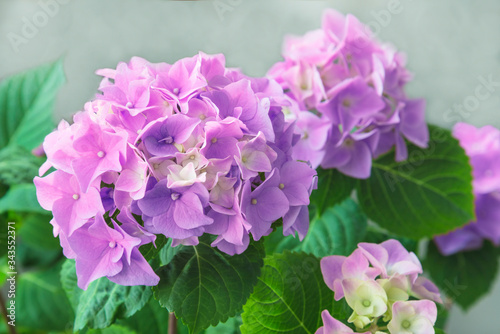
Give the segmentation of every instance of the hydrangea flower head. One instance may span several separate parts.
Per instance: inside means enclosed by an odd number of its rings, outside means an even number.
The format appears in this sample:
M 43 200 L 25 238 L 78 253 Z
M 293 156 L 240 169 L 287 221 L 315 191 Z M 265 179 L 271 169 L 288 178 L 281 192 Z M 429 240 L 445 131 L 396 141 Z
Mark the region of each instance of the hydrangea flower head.
M 353 324 L 357 331 L 371 333 L 384 333 L 387 327 L 391 333 L 429 333 L 429 327 L 433 332 L 433 326 L 436 320 L 436 302 L 442 303 L 438 289 L 433 283 L 424 277 L 418 275 L 422 273 L 422 267 L 417 257 L 413 253 L 406 250 L 399 241 L 391 239 L 380 244 L 366 243 L 360 243 L 355 251 L 348 257 L 335 255 L 324 257 L 321 261 L 321 269 L 326 285 L 334 291 L 334 296 L 337 301 L 345 297 L 347 303 L 353 312 L 347 321 Z M 322 315 L 324 325 L 319 333 L 352 333 L 351 329 L 332 317 L 325 310 Z M 422 300 L 410 300 L 410 297 Z
M 44 146 L 48 159 L 40 171 L 41 176 L 53 167 L 57 170 L 35 180 L 39 202 L 45 209 L 52 210 L 54 231 L 60 238 L 66 255 L 76 259 L 80 287 L 86 288 L 91 281 L 104 276 L 120 284 L 158 284 L 158 278 L 141 254 L 138 247 L 154 241 L 156 233 L 173 239 L 172 245 L 196 245 L 200 236 L 206 233 L 216 236 L 212 245 L 231 255 L 243 252 L 249 245 L 250 235 L 256 240 L 270 233 L 272 223 L 282 217 L 285 224 L 284 234 L 298 234 L 301 239 L 307 234 L 309 194 L 312 190 L 315 172 L 310 165 L 294 158 L 292 147 L 297 142 L 293 123 L 287 123 L 281 109 L 288 103 L 279 84 L 267 78 L 252 79 L 242 74 L 239 70 L 226 68 L 224 56 L 200 54 L 172 64 L 153 64 L 136 56 L 128 63 L 120 63 L 117 68 L 100 70 L 98 74 L 104 77 L 99 88 L 101 92 L 74 117 L 71 125 L 64 121 L 45 139 Z M 85 251 L 85 244 L 93 245 L 95 251 Z
M 322 28 L 307 33 L 301 37 L 291 36 L 285 39 L 283 50 L 284 61 L 275 64 L 267 74 L 278 81 L 285 91 L 291 105 L 286 108 L 288 120 L 296 120 L 296 134 L 301 135 L 293 154 L 294 158 L 310 162 L 315 167 L 336 168 L 343 173 L 356 178 L 367 178 L 370 174 L 372 159 L 388 152 L 395 145 L 396 161 L 406 160 L 408 154 L 405 139 L 420 147 L 426 147 L 429 139 L 428 130 L 424 119 L 425 101 L 407 98 L 404 87 L 411 77 L 405 67 L 405 57 L 390 46 L 379 43 L 370 32 L 368 27 L 362 24 L 352 15 L 345 16 L 333 10 L 325 10 L 323 17 Z

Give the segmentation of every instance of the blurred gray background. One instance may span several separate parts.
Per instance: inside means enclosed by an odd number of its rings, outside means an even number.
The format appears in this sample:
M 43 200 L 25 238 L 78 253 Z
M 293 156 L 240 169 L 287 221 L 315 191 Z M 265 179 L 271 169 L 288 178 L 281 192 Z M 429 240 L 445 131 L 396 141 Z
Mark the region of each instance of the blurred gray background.
M 500 2 L 496 0 L 471 1 L 459 0 L 372 0 L 367 4 L 350 0 L 319 1 L 261 0 L 173 1 L 93 0 L 0 0 L 0 78 L 63 57 L 67 81 L 58 98 L 54 119 L 68 118 L 95 94 L 100 79 L 94 73 L 98 68 L 113 67 L 120 61 L 126 61 L 133 56 L 141 56 L 153 62 L 173 62 L 182 57 L 192 56 L 201 50 L 207 53 L 225 53 L 228 66 L 240 67 L 249 75 L 262 76 L 273 63 L 280 60 L 281 41 L 286 34 L 301 34 L 320 27 L 322 9 L 330 7 L 345 13 L 352 13 L 375 30 L 382 41 L 389 41 L 408 55 L 408 67 L 414 74 L 414 81 L 407 86 L 410 97 L 424 97 L 428 100 L 427 121 L 449 128 L 460 120 L 479 126 L 490 124 L 500 128 L 500 45 Z M 497 333 L 498 301 L 500 297 L 500 279 L 490 294 L 466 314 L 454 308 L 449 321 L 448 334 Z M 21 43 L 11 42 L 14 35 L 24 38 Z M 57 7 L 45 5 L 57 1 Z M 397 11 L 389 12 L 398 2 Z M 31 23 L 35 29 L 28 30 Z M 484 81 L 494 82 L 485 85 Z

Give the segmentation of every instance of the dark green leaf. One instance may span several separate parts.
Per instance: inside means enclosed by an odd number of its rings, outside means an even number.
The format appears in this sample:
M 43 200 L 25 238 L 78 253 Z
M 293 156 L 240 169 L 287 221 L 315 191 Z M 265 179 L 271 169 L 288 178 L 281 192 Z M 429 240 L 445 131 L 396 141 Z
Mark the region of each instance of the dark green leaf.
M 29 328 L 33 330 L 60 331 L 70 328 L 73 322 L 74 314 L 70 304 L 60 283 L 59 278 L 59 274 L 62 262 L 57 265 L 52 267 L 47 270 L 28 272 L 18 276 L 16 294 L 16 321 L 22 328 Z
M 329 255 L 349 255 L 356 248 L 358 243 L 362 241 L 365 235 L 367 224 L 366 218 L 357 204 L 352 199 L 348 198 L 331 208 L 326 209 L 321 217 L 316 217 L 311 223 L 310 228 L 308 233 L 302 242 L 292 236 L 283 237 L 280 228 L 265 239 L 267 252 L 282 252 L 286 249 L 310 253 L 318 257 L 323 257 Z
M 282 227 L 280 226 L 274 231 L 270 234 L 264 238 L 264 242 L 266 254 L 281 253 L 287 250 L 294 250 L 300 247 L 301 242 L 297 236 L 287 235 L 289 236 L 284 236 Z
M 166 308 L 171 311 L 189 327 L 191 333 L 197 333 L 211 325 L 214 326 L 237 314 L 243 306 L 257 281 L 263 261 L 263 246 L 259 243 L 252 242 L 243 254 L 230 256 L 210 246 L 210 239 L 203 237 L 197 246 L 179 246 L 180 248 L 169 264 L 160 268 L 157 272 L 161 278 L 159 285 L 154 288 L 155 298 Z
M 164 308 L 160 306 L 158 302 L 152 297 L 149 302 L 139 311 L 129 318 L 117 320 L 117 324 L 124 325 L 134 330 L 138 333 L 167 333 L 169 320 L 169 312 Z M 189 330 L 178 321 L 177 326 L 178 334 L 187 334 Z
M 391 239 L 395 239 L 399 241 L 407 250 L 412 252 L 417 253 L 418 249 L 418 241 L 416 240 L 398 236 L 384 231 L 377 227 L 372 224 L 368 226 L 367 230 L 362 242 L 375 243 L 381 243 L 387 240 Z
M 317 168 L 318 178 L 318 188 L 312 192 L 310 200 L 310 213 L 312 218 L 316 215 L 321 216 L 326 209 L 334 206 L 350 196 L 354 188 L 356 183 L 355 179 L 349 177 L 334 169 L 323 170 L 322 168 Z
M 447 232 L 460 226 L 474 219 L 474 200 L 472 192 L 472 173 L 468 158 L 456 139 L 452 137 L 449 131 L 435 127 L 430 127 L 431 136 L 428 149 L 422 149 L 412 145 L 408 145 L 409 155 L 408 161 L 396 163 L 392 154 L 387 154 L 373 162 L 373 166 L 370 178 L 366 180 L 358 180 L 357 193 L 363 211 L 374 221 L 391 232 L 403 236 L 417 239 Z
M 424 269 L 429 272 L 434 283 L 453 301 L 465 310 L 469 308 L 482 297 L 490 291 L 495 280 L 498 269 L 498 251 L 489 243 L 485 243 L 481 249 L 463 252 L 448 256 L 441 255 L 435 244 L 432 241 L 429 245 L 427 255 L 424 262 Z
M 77 302 L 74 330 L 80 330 L 86 327 L 98 329 L 108 327 L 118 318 L 126 318 L 131 316 L 144 307 L 150 298 L 152 293 L 150 287 L 144 286 L 124 286 L 113 283 L 104 277 L 92 282 L 84 292 L 76 286 L 77 282 L 76 271 L 72 265 L 72 261 L 68 261 L 61 272 L 61 280 L 64 288 L 74 307 Z
M 151 243 L 141 246 L 140 249 L 141 254 L 145 257 L 146 261 L 149 261 L 153 259 L 159 254 L 162 249 L 167 243 L 167 239 L 164 235 L 160 234 L 156 236 L 155 244 Z M 169 239 L 168 243 L 170 244 L 171 242 Z
M 41 250 L 55 250 L 60 251 L 61 247 L 58 238 L 53 237 L 53 227 L 50 223 L 52 216 L 47 214 L 39 214 L 31 213 L 25 215 L 22 224 L 18 230 L 18 234 L 22 239 L 22 241 L 30 246 L 30 248 Z
M 0 82 L 0 149 L 10 144 L 16 144 L 30 151 L 41 144 L 45 136 L 54 129 L 54 125 L 52 119 L 52 110 L 57 92 L 65 80 L 62 61 L 56 61 L 56 62 L 42 66 L 20 74 L 15 75 Z
M 333 293 L 325 284 L 322 277 L 319 260 L 315 256 L 303 253 L 291 253 L 287 251 L 282 254 L 275 254 L 265 259 L 262 274 L 252 294 L 243 309 L 241 332 L 244 334 L 249 333 L 257 333 L 261 334 L 274 333 L 314 333 L 322 325 L 321 312 L 326 309 L 330 310 L 333 306 Z
M 16 245 L 16 254 L 18 265 L 25 269 L 37 270 L 43 267 L 47 267 L 52 266 L 56 262 L 62 258 L 62 252 L 60 247 L 53 249 L 42 249 L 38 247 L 32 247 L 30 243 L 22 242 L 20 238 L 19 241 Z

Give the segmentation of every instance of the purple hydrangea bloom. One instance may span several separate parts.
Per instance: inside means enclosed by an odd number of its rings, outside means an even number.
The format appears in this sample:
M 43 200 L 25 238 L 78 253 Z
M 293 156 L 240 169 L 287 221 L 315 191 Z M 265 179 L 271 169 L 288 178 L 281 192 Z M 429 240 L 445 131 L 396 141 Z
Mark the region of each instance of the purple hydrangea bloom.
M 78 278 L 78 284 L 80 288 L 86 289 L 91 281 L 105 276 L 114 282 L 123 285 L 155 285 L 159 283 L 159 278 L 154 272 L 138 250 L 138 247 L 143 244 L 142 238 L 134 237 L 125 232 L 124 229 L 115 223 L 113 228 L 108 227 L 101 215 L 95 218 L 71 235 L 68 239 L 71 249 L 75 252 L 76 267 Z M 150 240 L 143 243 L 152 242 Z
M 294 159 L 309 161 L 313 167 L 336 168 L 344 174 L 357 178 L 366 178 L 370 176 L 372 159 L 388 152 L 395 146 L 396 161 L 406 160 L 408 154 L 405 139 L 421 147 L 426 147 L 429 139 L 429 134 L 424 117 L 425 101 L 406 98 L 404 87 L 411 77 L 405 67 L 405 57 L 391 47 L 378 42 L 366 26 L 361 23 L 352 15 L 345 16 L 333 10 L 325 10 L 323 17 L 322 28 L 307 33 L 300 37 L 286 37 L 283 52 L 284 61 L 275 64 L 267 74 L 273 78 L 282 86 L 291 102 L 285 109 L 289 120 L 297 120 L 296 133 L 301 136 L 293 154 Z
M 156 284 L 150 268 L 139 252 L 138 246 L 153 241 L 157 233 L 172 239 L 172 245 L 197 245 L 199 237 L 206 233 L 216 235 L 212 245 L 229 254 L 241 254 L 248 246 L 252 237 L 258 240 L 272 231 L 271 224 L 283 217 L 285 235 L 296 234 L 302 239 L 307 232 L 309 195 L 315 179 L 315 172 L 310 165 L 293 156 L 293 147 L 300 138 L 294 133 L 295 123 L 286 122 L 281 109 L 292 104 L 278 83 L 268 78 L 249 79 L 238 70 L 226 68 L 224 56 L 200 54 L 171 64 L 153 64 L 135 56 L 129 63 L 120 63 L 117 68 L 97 71 L 104 77 L 100 86 L 101 93 L 73 117 L 73 124 L 62 121 L 57 130 L 47 136 L 43 146 L 48 158 L 40 170 L 41 176 L 52 167 L 58 170 L 35 181 L 39 201 L 45 209 L 53 211 L 54 234 L 59 237 L 66 256 L 76 258 L 80 286 L 86 287 L 93 279 L 104 276 L 120 284 Z M 84 254 L 83 243 L 94 245 L 101 253 Z M 104 247 L 113 241 L 121 247 Z M 109 217 L 116 217 L 114 225 Z M 104 217 L 109 225 L 102 223 Z

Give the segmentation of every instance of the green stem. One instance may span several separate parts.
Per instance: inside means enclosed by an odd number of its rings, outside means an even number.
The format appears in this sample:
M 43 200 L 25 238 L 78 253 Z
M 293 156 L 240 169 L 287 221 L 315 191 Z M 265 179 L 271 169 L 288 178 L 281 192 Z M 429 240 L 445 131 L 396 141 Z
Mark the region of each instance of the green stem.
M 177 319 L 174 313 L 172 312 L 170 313 L 169 314 L 168 332 L 168 334 L 177 334 Z

